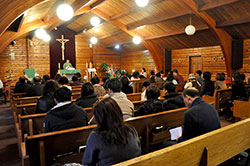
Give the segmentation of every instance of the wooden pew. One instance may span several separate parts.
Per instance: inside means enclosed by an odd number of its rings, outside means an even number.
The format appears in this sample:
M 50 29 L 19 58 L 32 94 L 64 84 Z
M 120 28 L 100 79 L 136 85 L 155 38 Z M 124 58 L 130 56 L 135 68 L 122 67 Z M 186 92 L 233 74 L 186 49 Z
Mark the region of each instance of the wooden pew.
M 126 94 L 128 99 L 129 100 L 133 102 L 134 101 L 140 101 L 141 99 L 141 93 L 132 93 L 130 94 Z
M 165 82 L 163 81 L 161 82 L 150 83 L 152 84 L 150 85 L 155 85 L 156 86 L 161 90 L 163 90 L 163 86 Z
M 227 89 L 216 89 L 214 92 L 214 96 L 213 96 L 216 100 L 215 99 L 216 103 L 215 101 L 215 107 L 219 114 L 220 110 L 220 109 L 224 108 L 223 107 L 223 104 L 229 101 L 230 100 L 231 100 L 232 93 L 232 89 L 230 88 Z
M 179 92 L 183 92 L 185 84 L 186 83 L 179 83 L 181 84 L 177 84 L 176 87 L 176 91 Z
M 234 100 L 234 103 L 233 116 L 238 118 L 243 119 L 250 118 L 250 102 L 248 101 L 244 101 Z
M 14 96 L 13 101 L 15 104 L 26 104 L 33 103 L 37 103 L 37 100 L 42 96 L 35 96 L 31 97 L 25 97 L 15 98 Z
M 50 165 L 54 162 L 53 160 L 57 155 L 66 153 L 74 151 L 80 146 L 85 146 L 89 133 L 97 127 L 93 125 L 89 126 L 72 129 L 49 133 L 30 136 L 26 137 L 26 153 L 23 154 L 23 161 L 22 161 L 24 165 Z M 149 139 L 151 136 L 151 129 L 155 128 L 155 126 L 162 126 L 166 130 L 171 126 L 182 125 L 183 121 L 184 113 L 187 108 L 177 109 L 178 110 L 167 111 L 149 115 L 138 117 L 132 119 L 128 119 L 125 123 L 126 123 L 135 127 L 137 131 L 139 136 L 144 144 L 143 145 L 144 154 L 148 148 L 149 144 L 155 144 Z M 169 135 L 165 133 L 165 136 L 161 136 L 161 139 L 168 139 Z M 75 158 L 74 162 L 81 162 L 78 160 Z
M 130 160 L 114 165 L 117 166 L 148 166 L 157 165 L 186 166 L 214 166 L 219 164 L 227 160 L 245 150 L 250 149 L 250 138 L 249 140 L 250 132 L 250 118 L 245 120 L 235 123 L 200 136 L 183 142 L 163 149 L 158 151 L 153 152 Z

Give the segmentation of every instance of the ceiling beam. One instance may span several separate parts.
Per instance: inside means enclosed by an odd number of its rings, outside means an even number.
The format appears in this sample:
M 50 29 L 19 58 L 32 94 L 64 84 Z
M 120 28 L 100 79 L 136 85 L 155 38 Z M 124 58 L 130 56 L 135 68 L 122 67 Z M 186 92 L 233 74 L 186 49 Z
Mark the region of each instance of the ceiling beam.
M 1 0 L 0 4 L 1 8 L 0 13 L 1 22 L 0 31 L 0 36 L 3 35 L 3 34 L 10 25 L 23 13 L 30 8 L 42 2 L 49 1 L 47 0 L 16 0 L 12 1 L 6 0 Z
M 64 2 L 62 1 L 64 0 L 56 0 L 53 5 L 52 5 L 48 11 L 45 15 L 43 19 L 44 22 L 46 23 L 47 22 L 55 15 L 57 7 Z
M 141 26 L 146 25 L 154 24 L 166 21 L 172 19 L 183 16 L 190 14 L 191 14 L 194 12 L 189 10 L 191 9 L 186 9 L 182 11 L 171 15 L 165 15 L 154 17 L 149 17 L 133 23 L 131 23 L 127 25 L 127 29 L 130 30 L 137 28 Z
M 99 37 L 100 40 L 108 38 L 114 36 L 118 35 L 124 32 L 122 31 L 115 31 L 117 32 L 110 33 L 106 35 Z
M 142 38 L 142 42 L 146 48 L 147 48 L 151 55 L 154 61 L 156 67 L 158 71 L 161 71 L 163 69 L 162 58 L 163 53 L 163 49 L 161 49 L 161 47 L 156 44 L 151 42 L 152 41 L 146 41 L 141 37 Z M 119 28 L 126 33 L 134 37 L 134 36 L 138 36 L 137 34 L 131 31 L 127 30 L 127 29 L 126 25 L 122 24 L 120 21 L 116 20 L 111 20 L 111 18 L 105 13 L 97 9 L 95 9 L 91 11 L 91 12 L 100 17 L 108 22 L 109 22 Z
M 110 16 L 111 21 L 112 20 L 115 20 L 125 16 L 132 13 L 142 10 L 145 10 L 146 8 L 158 3 L 164 0 L 150 0 L 147 6 L 148 7 L 141 8 L 135 4 L 134 5 L 134 6 L 129 9 L 122 12 L 114 15 L 112 16 Z
M 241 1 L 243 0 L 216 0 L 216 1 L 208 3 L 207 3 L 204 5 L 198 8 L 200 9 L 197 10 L 201 11 L 204 11 L 215 8 L 227 5 Z
M 193 10 L 196 15 L 200 17 L 203 21 L 207 23 L 213 33 L 215 34 L 219 41 L 223 52 L 226 64 L 227 74 L 230 78 L 232 75 L 232 66 L 231 68 L 232 60 L 232 37 L 224 30 L 220 28 L 216 28 L 216 23 L 214 19 L 209 15 L 205 12 L 200 12 L 197 7 L 197 5 L 194 0 L 182 0 L 185 4 Z
M 144 38 L 144 40 L 152 40 L 161 38 L 174 36 L 177 35 L 185 34 L 185 31 L 183 30 L 177 30 L 175 31 L 166 33 L 158 35 L 149 36 Z M 209 27 L 206 25 L 202 25 L 194 27 L 196 28 L 196 31 L 209 30 Z
M 222 28 L 228 26 L 238 25 L 239 24 L 250 23 L 250 17 L 244 17 L 246 18 L 241 18 L 227 21 L 221 22 L 217 22 L 216 24 L 216 28 Z

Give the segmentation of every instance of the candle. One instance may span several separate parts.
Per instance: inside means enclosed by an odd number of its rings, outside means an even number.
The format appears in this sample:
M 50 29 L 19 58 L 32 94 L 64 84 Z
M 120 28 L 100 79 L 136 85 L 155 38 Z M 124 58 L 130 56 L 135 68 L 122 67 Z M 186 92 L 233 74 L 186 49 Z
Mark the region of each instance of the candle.
M 86 62 L 86 68 L 88 68 L 88 62 Z
M 60 63 L 58 63 L 58 68 L 60 71 Z

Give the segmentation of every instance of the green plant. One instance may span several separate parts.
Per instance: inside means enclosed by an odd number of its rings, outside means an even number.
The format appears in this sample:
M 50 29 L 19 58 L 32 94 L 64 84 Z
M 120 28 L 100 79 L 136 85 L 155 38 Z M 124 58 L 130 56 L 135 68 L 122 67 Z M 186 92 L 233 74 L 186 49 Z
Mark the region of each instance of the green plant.
M 108 64 L 105 62 L 103 62 L 100 66 L 100 71 L 102 72 L 106 72 L 108 69 Z

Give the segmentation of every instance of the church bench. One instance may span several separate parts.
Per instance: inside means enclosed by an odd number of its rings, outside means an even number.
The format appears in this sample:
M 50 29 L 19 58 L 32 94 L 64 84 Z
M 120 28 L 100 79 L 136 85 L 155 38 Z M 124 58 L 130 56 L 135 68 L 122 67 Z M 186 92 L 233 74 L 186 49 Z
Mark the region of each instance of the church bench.
M 165 82 L 163 81 L 159 82 L 155 82 L 150 84 L 153 85 L 157 86 L 161 91 L 163 88 L 163 86 Z
M 16 97 L 17 98 L 21 97 L 25 97 L 26 93 L 13 93 L 12 92 L 11 97 Z
M 180 83 L 176 85 L 176 91 L 179 92 L 183 92 L 185 84 L 186 83 Z
M 14 97 L 13 99 L 13 103 L 18 104 L 26 104 L 33 103 L 37 103 L 37 100 L 42 96 L 34 96 L 30 97 L 22 97 L 18 98 Z
M 82 85 L 78 85 L 76 86 L 71 86 L 72 90 L 79 89 L 83 88 L 82 87 Z
M 74 88 L 76 89 L 72 89 L 72 94 L 75 93 L 81 93 L 81 88 Z
M 77 99 L 81 97 L 81 92 L 75 92 L 77 93 L 72 93 L 72 99 Z
M 140 100 L 138 101 L 132 101 L 132 102 L 134 106 L 134 110 L 139 110 L 140 106 L 146 101 L 142 101 Z M 164 100 L 165 98 L 164 97 L 160 97 L 160 100 Z
M 243 151 L 250 148 L 250 138 L 249 140 L 250 132 L 250 117 L 248 119 L 235 123 L 200 136 L 194 138 L 180 143 L 145 155 L 114 165 L 117 166 L 139 166 L 165 165 L 178 166 L 214 166 L 219 164 L 229 159 Z
M 244 101 L 234 100 L 234 103 L 233 116 L 238 118 L 243 119 L 250 118 L 250 102 L 248 101 Z
M 223 104 L 227 103 L 230 99 L 231 100 L 232 93 L 232 89 L 230 88 L 226 88 L 228 89 L 217 89 L 214 91 L 214 95 L 213 96 L 215 99 L 215 107 L 218 112 L 220 112 L 220 108 L 221 109 L 223 108 Z
M 137 93 L 142 92 L 142 83 L 147 80 L 148 81 L 150 81 L 146 78 L 142 78 L 144 79 L 130 81 L 130 83 L 133 82 L 134 84 L 133 89 L 133 93 Z
M 132 93 L 130 94 L 126 94 L 126 95 L 128 99 L 128 100 L 133 101 L 140 101 L 141 99 L 141 93 Z
M 23 152 L 23 163 L 30 165 L 50 165 L 54 162 L 53 160 L 57 155 L 66 153 L 74 151 L 80 146 L 85 146 L 89 133 L 97 127 L 93 124 L 92 126 L 88 126 L 72 129 L 49 133 L 39 134 L 40 135 L 27 136 L 26 141 L 26 149 L 23 151 L 27 153 L 25 155 Z M 154 144 L 154 140 L 150 140 L 152 133 L 151 133 L 156 126 L 162 126 L 164 133 L 160 136 L 161 140 L 169 139 L 169 135 L 167 132 L 168 128 L 174 126 L 179 126 L 183 124 L 184 113 L 188 108 L 183 108 L 181 109 L 177 109 L 175 110 L 162 112 L 154 114 L 137 117 L 125 120 L 125 123 L 131 126 L 134 126 L 137 131 L 141 141 L 142 141 L 142 147 L 143 153 L 148 152 L 149 146 L 150 144 Z M 77 160 L 76 160 L 73 162 L 82 162 Z

